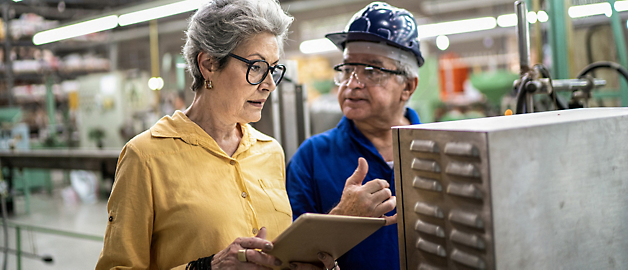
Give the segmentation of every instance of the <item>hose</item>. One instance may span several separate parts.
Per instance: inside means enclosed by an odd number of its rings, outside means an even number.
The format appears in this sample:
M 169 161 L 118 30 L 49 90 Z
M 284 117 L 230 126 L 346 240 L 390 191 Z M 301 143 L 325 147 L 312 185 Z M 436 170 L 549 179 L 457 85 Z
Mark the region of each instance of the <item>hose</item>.
M 558 97 L 555 92 L 556 91 L 550 91 L 549 95 L 557 109 L 562 110 L 563 110 L 567 109 L 567 105 L 564 104 Z M 552 81 L 550 73 L 548 69 L 544 66 L 540 64 L 536 64 L 533 68 L 537 70 L 543 77 L 548 79 L 549 80 L 549 84 L 552 85 Z
M 521 79 L 521 80 L 517 89 L 517 99 L 516 105 L 515 114 L 521 114 L 525 113 L 526 109 L 524 109 L 525 105 L 526 93 L 527 92 L 525 88 L 526 85 L 531 79 L 527 72 Z
M 576 77 L 580 79 L 583 78 L 587 73 L 591 72 L 596 69 L 601 68 L 608 68 L 613 69 L 619 73 L 626 81 L 628 84 L 628 70 L 627 70 L 619 64 L 614 62 L 606 61 L 599 61 L 601 62 L 597 62 L 587 65 Z

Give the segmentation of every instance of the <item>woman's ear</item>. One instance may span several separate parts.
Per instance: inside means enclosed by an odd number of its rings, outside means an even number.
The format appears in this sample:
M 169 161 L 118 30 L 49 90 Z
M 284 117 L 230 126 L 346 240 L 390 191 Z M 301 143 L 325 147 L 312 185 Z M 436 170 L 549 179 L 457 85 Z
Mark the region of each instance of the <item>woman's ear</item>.
M 197 56 L 197 62 L 201 73 L 205 79 L 208 79 L 212 77 L 211 75 L 216 71 L 217 67 L 217 61 L 212 57 L 208 54 L 204 52 L 200 52 Z
M 414 77 L 406 79 L 404 88 L 401 97 L 402 101 L 406 101 L 409 100 L 412 95 L 415 91 L 418 85 L 418 79 L 417 77 Z

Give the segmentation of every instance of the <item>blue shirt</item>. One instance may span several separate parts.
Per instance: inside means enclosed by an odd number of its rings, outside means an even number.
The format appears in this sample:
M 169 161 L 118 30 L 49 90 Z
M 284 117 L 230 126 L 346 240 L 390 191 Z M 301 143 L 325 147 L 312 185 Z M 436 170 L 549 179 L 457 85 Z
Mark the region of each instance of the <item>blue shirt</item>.
M 286 178 L 286 186 L 293 212 L 293 220 L 304 213 L 327 213 L 339 203 L 346 179 L 350 177 L 358 166 L 358 158 L 363 157 L 368 161 L 369 169 L 363 183 L 378 178 L 389 181 L 391 192 L 395 195 L 394 178 L 394 170 L 388 165 L 372 143 L 357 129 L 352 121 L 344 116 L 336 127 L 323 133 L 311 137 L 304 141 L 290 161 L 287 167 Z M 370 269 L 377 270 L 399 269 L 399 253 L 397 225 L 390 225 L 380 229 L 337 260 L 341 270 L 359 269 L 364 270 Z M 420 124 L 417 113 L 408 107 L 404 116 L 413 124 Z M 387 214 L 392 215 L 396 213 L 396 209 Z

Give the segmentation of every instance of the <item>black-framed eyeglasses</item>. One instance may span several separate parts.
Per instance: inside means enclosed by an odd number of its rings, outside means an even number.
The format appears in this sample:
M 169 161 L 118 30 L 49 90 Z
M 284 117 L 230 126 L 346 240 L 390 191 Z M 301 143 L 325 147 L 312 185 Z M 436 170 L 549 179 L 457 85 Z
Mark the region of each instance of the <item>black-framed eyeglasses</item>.
M 334 66 L 335 73 L 334 80 L 335 84 L 339 86 L 347 82 L 351 77 L 355 75 L 360 82 L 369 85 L 380 85 L 387 79 L 392 75 L 404 75 L 404 71 L 386 69 L 384 68 L 362 63 L 342 63 Z
M 255 60 L 250 60 L 234 54 L 230 53 L 228 55 L 247 64 L 248 66 L 246 76 L 247 82 L 252 85 L 257 85 L 264 81 L 270 70 L 273 80 L 276 86 L 280 83 L 286 71 L 286 67 L 284 65 L 278 64 L 274 66 L 270 66 L 270 64 L 264 60 L 259 59 Z

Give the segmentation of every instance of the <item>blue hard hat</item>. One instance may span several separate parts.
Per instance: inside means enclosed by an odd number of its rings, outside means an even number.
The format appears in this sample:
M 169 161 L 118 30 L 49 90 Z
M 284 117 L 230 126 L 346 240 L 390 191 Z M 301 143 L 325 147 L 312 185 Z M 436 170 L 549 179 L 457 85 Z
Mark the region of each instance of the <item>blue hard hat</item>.
M 388 45 L 410 51 L 415 55 L 419 67 L 423 65 L 424 60 L 420 51 L 420 46 L 416 22 L 412 14 L 405 9 L 397 8 L 383 2 L 373 2 L 355 14 L 347 26 L 344 32 L 326 34 L 328 35 L 324 36 L 334 43 L 339 49 L 344 50 L 347 41 L 363 41 L 386 42 Z

